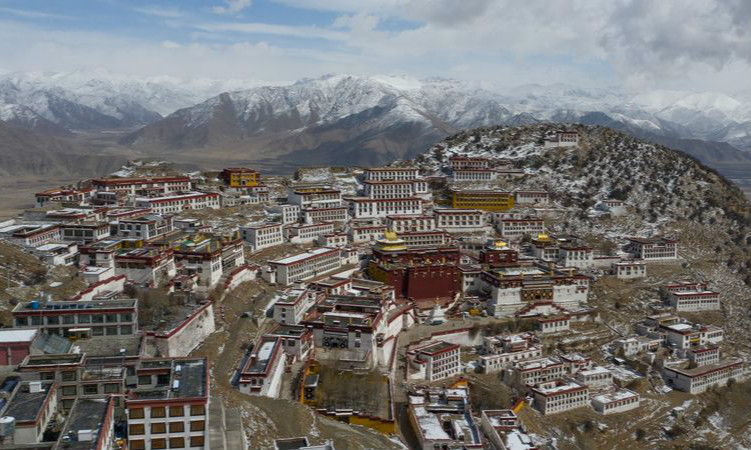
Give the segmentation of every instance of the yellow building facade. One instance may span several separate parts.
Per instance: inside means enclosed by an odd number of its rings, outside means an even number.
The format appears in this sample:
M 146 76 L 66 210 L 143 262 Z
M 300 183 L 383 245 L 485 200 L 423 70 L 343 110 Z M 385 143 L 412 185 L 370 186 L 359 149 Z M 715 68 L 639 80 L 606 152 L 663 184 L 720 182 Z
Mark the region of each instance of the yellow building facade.
M 250 187 L 254 187 L 259 185 L 261 181 L 261 176 L 259 172 L 246 168 L 228 168 L 223 170 L 220 176 L 229 186 L 235 188 Z
M 452 207 L 459 209 L 477 209 L 494 212 L 510 210 L 514 205 L 514 197 L 512 193 L 503 191 L 487 190 L 462 190 L 452 192 Z

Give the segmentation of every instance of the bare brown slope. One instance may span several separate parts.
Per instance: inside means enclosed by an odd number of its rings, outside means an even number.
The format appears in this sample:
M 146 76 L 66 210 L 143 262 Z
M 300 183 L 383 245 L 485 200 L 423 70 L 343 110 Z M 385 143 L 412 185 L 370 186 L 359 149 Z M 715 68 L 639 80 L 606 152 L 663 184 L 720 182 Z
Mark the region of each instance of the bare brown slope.
M 88 155 L 84 149 L 74 146 L 65 140 L 39 134 L 29 130 L 13 126 L 4 122 L 0 121 L 0 176 L 9 177 L 16 177 L 32 175 L 39 176 L 78 176 L 82 177 L 110 172 L 121 166 L 126 159 L 116 156 Z

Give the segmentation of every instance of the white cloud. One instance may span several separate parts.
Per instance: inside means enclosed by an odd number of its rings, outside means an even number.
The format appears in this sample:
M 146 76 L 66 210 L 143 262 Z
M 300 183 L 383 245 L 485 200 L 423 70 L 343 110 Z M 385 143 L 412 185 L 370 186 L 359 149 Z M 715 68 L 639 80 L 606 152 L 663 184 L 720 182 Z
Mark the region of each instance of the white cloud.
M 227 6 L 214 6 L 212 9 L 214 13 L 219 14 L 236 14 L 240 12 L 244 9 L 252 5 L 252 0 L 225 0 Z
M 310 26 L 292 26 L 261 23 L 234 22 L 230 23 L 212 23 L 196 24 L 191 26 L 200 30 L 211 32 L 231 32 L 253 34 L 264 34 L 295 37 L 301 38 L 314 39 L 337 40 L 341 41 L 348 39 L 348 34 L 341 32 Z
M 149 6 L 151 7 L 134 8 L 135 11 L 145 15 L 160 17 L 165 18 L 179 18 L 183 16 L 182 12 L 176 8 L 166 8 L 154 6 Z
M 13 8 L 4 7 L 0 7 L 0 13 L 4 13 L 23 18 L 32 19 L 70 19 L 73 17 L 65 15 L 29 10 Z
M 10 69 L 72 70 L 78 67 L 107 67 L 114 71 L 147 75 L 200 76 L 226 78 L 254 76 L 268 81 L 291 80 L 334 72 L 369 74 L 399 72 L 418 77 L 441 76 L 486 81 L 512 86 L 527 83 L 551 84 L 561 82 L 579 86 L 625 85 L 635 89 L 692 89 L 731 92 L 747 89 L 751 70 L 751 2 L 741 0 L 686 2 L 681 0 L 604 2 L 592 0 L 572 0 L 567 2 L 496 0 L 315 0 L 279 0 L 294 6 L 335 12 L 336 19 L 327 26 L 312 26 L 198 19 L 185 13 L 178 21 L 169 10 L 148 10 L 154 15 L 160 14 L 177 35 L 152 41 L 146 36 L 130 40 L 115 34 L 62 31 L 9 20 L 0 26 L 0 50 L 4 66 Z M 287 38 L 283 47 L 264 42 L 280 36 Z M 223 8 L 240 8 L 238 4 L 227 3 Z

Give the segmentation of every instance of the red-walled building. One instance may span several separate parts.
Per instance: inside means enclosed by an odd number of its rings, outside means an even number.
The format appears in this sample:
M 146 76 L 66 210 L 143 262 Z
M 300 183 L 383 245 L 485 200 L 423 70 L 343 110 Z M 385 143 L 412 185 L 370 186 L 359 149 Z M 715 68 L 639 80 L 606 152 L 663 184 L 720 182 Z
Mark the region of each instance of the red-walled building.
M 20 363 L 30 354 L 32 346 L 39 334 L 39 329 L 11 329 L 0 331 L 0 366 L 16 365 Z
M 427 247 L 412 249 L 407 249 L 403 242 L 394 236 L 380 241 L 373 251 L 373 258 L 368 265 L 368 274 L 374 279 L 394 287 L 396 298 L 414 300 L 418 308 L 430 308 L 437 302 L 444 305 L 450 302 L 461 290 L 461 276 L 459 271 L 460 251 L 458 247 L 448 246 Z

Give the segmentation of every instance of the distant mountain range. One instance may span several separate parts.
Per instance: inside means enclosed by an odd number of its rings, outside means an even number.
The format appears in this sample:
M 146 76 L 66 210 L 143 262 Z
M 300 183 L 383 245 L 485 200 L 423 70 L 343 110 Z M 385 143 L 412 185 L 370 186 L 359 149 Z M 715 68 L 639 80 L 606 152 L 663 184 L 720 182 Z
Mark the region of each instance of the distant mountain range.
M 282 86 L 259 86 L 257 82 L 239 80 L 228 82 L 198 80 L 187 82 L 165 78 L 141 79 L 82 73 L 57 73 L 11 74 L 0 77 L 0 120 L 38 133 L 63 139 L 74 130 L 126 130 L 118 143 L 139 154 L 175 158 L 181 157 L 231 161 L 282 160 L 292 165 L 315 164 L 380 164 L 417 155 L 442 138 L 468 128 L 498 125 L 522 125 L 546 121 L 604 125 L 682 150 L 711 165 L 751 161 L 751 105 L 745 92 L 734 96 L 725 94 L 658 91 L 634 94 L 614 89 L 585 89 L 559 84 L 550 86 L 528 85 L 505 91 L 488 85 L 443 79 L 417 80 L 409 77 L 330 75 Z

